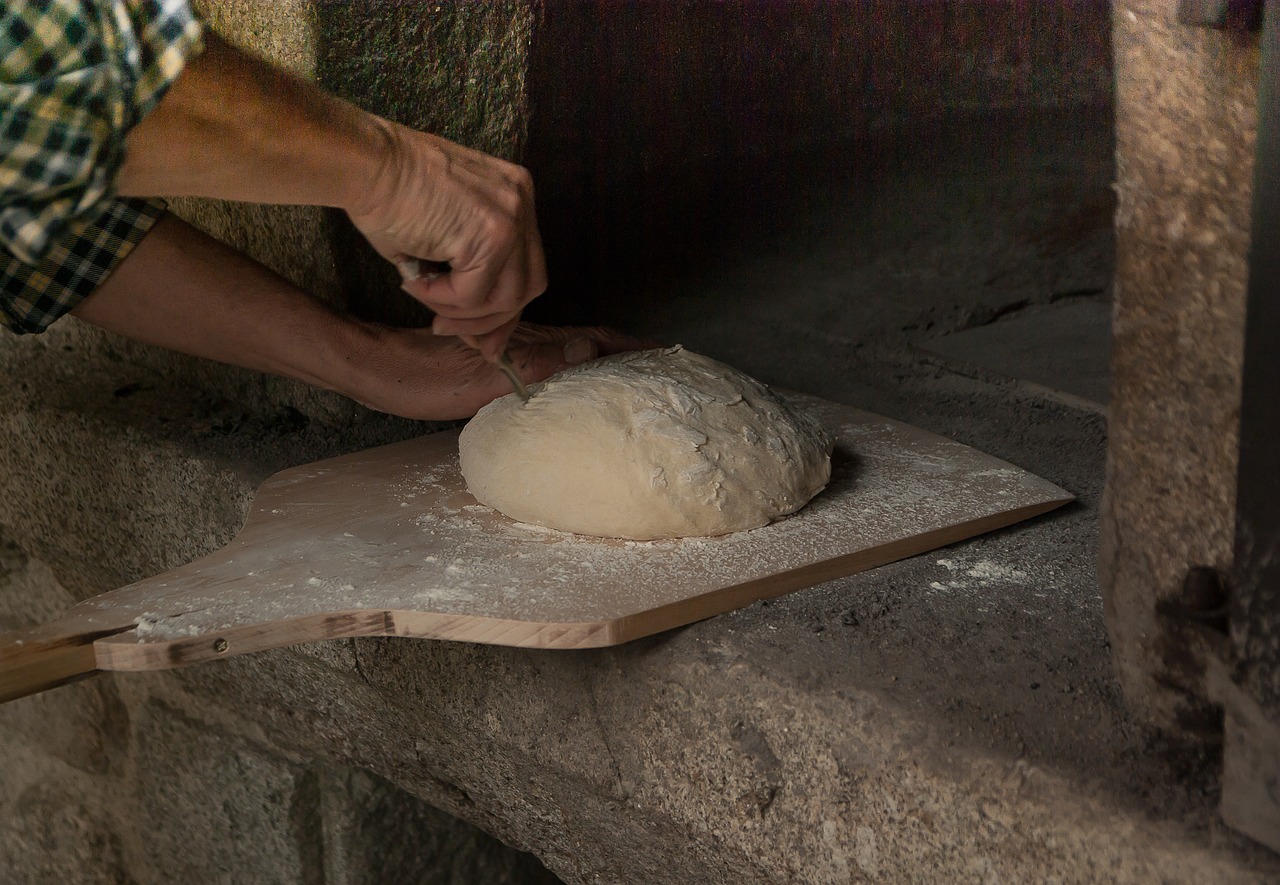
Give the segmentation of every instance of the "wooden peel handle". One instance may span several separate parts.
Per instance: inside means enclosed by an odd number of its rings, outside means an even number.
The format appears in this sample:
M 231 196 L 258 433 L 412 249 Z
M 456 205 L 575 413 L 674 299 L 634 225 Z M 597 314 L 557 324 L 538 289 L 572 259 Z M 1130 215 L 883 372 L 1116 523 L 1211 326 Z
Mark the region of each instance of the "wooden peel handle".
M 86 634 L 53 633 L 46 627 L 37 627 L 0 634 L 0 704 L 81 679 L 98 672 L 93 643 L 98 639 L 113 632 Z

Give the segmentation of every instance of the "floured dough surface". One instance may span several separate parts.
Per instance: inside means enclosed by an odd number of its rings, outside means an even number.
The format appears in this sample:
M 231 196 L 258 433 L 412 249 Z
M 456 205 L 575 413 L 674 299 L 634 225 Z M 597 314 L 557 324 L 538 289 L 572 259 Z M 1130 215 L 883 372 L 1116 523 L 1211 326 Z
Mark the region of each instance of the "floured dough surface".
M 563 371 L 531 389 L 532 399 L 525 405 L 513 394 L 486 405 L 463 430 L 459 444 L 462 474 L 476 499 L 519 521 L 582 534 L 640 540 L 722 534 L 757 527 L 799 509 L 827 484 L 830 474 L 831 437 L 817 423 L 754 379 L 710 358 L 676 347 L 615 355 Z

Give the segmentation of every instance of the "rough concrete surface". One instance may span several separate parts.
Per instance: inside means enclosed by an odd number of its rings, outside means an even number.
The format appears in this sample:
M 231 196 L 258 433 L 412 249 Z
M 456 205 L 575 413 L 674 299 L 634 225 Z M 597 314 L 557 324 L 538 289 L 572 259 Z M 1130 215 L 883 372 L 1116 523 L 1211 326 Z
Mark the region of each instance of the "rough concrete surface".
M 1233 552 L 1240 388 L 1256 107 L 1257 38 L 1177 25 L 1175 2 L 1119 2 L 1115 14 L 1117 75 L 1117 243 L 1114 380 L 1111 404 L 1107 499 L 1102 512 L 1102 577 L 1121 675 L 1131 701 L 1152 721 L 1166 726 L 1212 722 L 1214 715 L 1192 690 L 1195 678 L 1171 637 L 1172 626 L 1157 615 L 1159 604 L 1180 597 L 1186 575 L 1194 566 L 1229 570 Z

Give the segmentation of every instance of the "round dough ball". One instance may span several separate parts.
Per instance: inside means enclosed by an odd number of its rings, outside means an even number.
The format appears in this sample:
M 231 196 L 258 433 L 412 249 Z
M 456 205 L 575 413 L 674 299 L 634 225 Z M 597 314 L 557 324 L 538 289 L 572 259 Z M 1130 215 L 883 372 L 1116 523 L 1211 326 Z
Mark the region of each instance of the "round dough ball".
M 676 347 L 614 355 L 566 370 L 531 388 L 532 399 L 525 405 L 513 393 L 488 404 L 464 427 L 459 444 L 462 474 L 475 498 L 516 520 L 580 534 L 641 540 L 722 534 L 757 527 L 800 508 L 825 486 L 829 478 L 832 440 L 817 423 L 752 378 L 712 359 Z

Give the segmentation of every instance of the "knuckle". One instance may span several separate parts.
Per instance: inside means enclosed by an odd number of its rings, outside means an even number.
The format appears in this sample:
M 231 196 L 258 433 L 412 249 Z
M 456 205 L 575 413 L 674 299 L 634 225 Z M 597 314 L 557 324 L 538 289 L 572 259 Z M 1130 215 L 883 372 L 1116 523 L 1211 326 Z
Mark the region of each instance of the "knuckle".
M 526 203 L 525 195 L 517 188 L 509 187 L 500 190 L 497 201 L 502 212 L 511 219 L 512 223 L 523 215 Z
M 485 240 L 493 246 L 499 248 L 504 252 L 514 238 L 516 231 L 515 216 L 505 212 L 488 212 L 483 215 L 480 220 L 481 233 Z
M 532 174 L 526 167 L 520 166 L 515 166 L 512 173 L 512 182 L 521 193 L 522 195 L 527 197 L 532 195 L 534 191 L 534 182 Z

